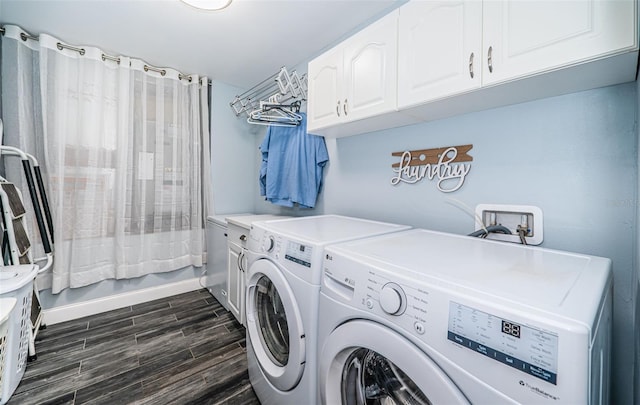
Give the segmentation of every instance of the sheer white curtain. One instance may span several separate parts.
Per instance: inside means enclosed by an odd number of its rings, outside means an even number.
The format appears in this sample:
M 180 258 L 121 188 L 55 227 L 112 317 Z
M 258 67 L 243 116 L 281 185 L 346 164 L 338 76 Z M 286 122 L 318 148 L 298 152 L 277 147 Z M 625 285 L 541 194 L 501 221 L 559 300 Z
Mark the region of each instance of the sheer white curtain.
M 44 159 L 44 155 L 42 139 L 42 117 L 40 101 L 38 42 L 28 38 L 18 26 L 4 26 L 6 33 L 2 36 L 1 47 L 0 68 L 2 72 L 2 114 L 4 130 L 3 144 L 14 146 L 31 154 L 37 158 L 41 164 Z M 42 257 L 44 253 L 37 228 L 33 207 L 29 198 L 22 168 L 18 158 L 3 158 L 4 176 L 15 184 L 23 193 L 27 219 L 26 225 L 31 239 L 34 257 Z M 44 275 L 44 280 L 40 279 L 38 284 L 44 288 L 51 287 L 51 273 Z
M 205 195 L 203 177 L 208 175 L 207 79 L 193 76 L 188 81 L 173 69 L 149 70 L 143 61 L 120 56 L 118 62 L 103 58 L 102 50 L 84 46 L 82 53 L 59 45 L 61 41 L 43 33 L 38 42 L 38 61 L 43 129 L 44 162 L 51 191 L 50 200 L 56 233 L 55 256 L 52 286 L 53 294 L 67 287 L 80 287 L 106 279 L 132 278 L 151 273 L 172 271 L 188 266 L 202 266 L 204 250 Z

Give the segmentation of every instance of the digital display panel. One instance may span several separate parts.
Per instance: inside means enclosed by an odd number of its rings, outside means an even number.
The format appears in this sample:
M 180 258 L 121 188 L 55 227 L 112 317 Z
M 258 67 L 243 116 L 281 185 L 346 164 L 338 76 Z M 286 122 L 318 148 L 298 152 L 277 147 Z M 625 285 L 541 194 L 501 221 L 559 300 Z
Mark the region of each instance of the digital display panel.
M 558 335 L 539 328 L 514 322 L 474 308 L 451 301 L 449 307 L 449 316 L 447 336 L 448 340 L 486 357 L 555 385 L 557 381 L 558 343 Z
M 508 321 L 502 320 L 502 332 L 508 335 L 518 338 L 520 338 L 520 325 Z
M 311 267 L 312 247 L 292 241 L 289 241 L 287 245 L 285 255 L 285 259 L 309 268 Z

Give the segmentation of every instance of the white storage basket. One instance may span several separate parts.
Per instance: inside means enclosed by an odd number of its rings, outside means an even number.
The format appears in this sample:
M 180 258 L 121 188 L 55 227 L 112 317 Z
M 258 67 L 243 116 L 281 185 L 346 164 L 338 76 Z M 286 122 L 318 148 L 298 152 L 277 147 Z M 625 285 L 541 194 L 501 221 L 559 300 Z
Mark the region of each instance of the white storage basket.
M 0 298 L 0 393 L 2 391 L 4 376 L 4 371 L 7 357 L 6 353 L 8 349 L 7 341 L 9 329 L 9 325 L 10 317 L 13 312 L 15 306 L 16 300 L 15 298 Z
M 15 307 L 7 321 L 8 329 L 5 344 L 5 350 L 4 366 L 2 372 L 2 383 L 0 401 L 0 405 L 5 404 L 9 399 L 17 387 L 25 372 L 28 355 L 30 334 L 32 333 L 30 320 L 33 285 L 39 267 L 35 265 L 19 265 L 0 267 L 0 298 L 15 298 Z

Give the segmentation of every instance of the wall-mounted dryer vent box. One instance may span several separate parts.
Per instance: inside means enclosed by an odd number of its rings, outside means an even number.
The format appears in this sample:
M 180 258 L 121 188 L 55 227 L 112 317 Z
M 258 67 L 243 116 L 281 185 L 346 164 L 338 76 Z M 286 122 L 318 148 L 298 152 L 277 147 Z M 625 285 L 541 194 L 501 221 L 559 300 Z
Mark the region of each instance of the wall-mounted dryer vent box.
M 519 235 L 519 230 L 523 229 L 525 240 L 528 245 L 538 245 L 542 243 L 543 239 L 543 217 L 541 209 L 535 206 L 519 205 L 479 204 L 476 208 L 475 212 L 477 219 L 481 220 L 485 227 L 500 225 L 508 228 L 511 234 L 495 233 L 489 233 L 487 239 L 497 240 L 518 243 L 522 243 L 521 239 Z M 483 228 L 476 219 L 475 229 L 477 231 Z

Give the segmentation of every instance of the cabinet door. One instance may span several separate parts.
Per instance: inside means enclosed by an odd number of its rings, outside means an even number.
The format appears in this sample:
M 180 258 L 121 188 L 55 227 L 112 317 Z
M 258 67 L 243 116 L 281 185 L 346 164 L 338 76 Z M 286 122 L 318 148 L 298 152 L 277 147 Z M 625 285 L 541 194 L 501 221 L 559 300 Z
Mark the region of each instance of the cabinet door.
M 242 257 L 242 248 L 230 242 L 228 245 L 228 298 L 228 309 L 236 318 L 239 322 L 243 323 L 243 311 L 244 291 L 243 274 L 239 264 Z
M 484 23 L 483 28 L 483 84 L 490 84 L 554 69 L 635 47 L 637 41 L 636 26 L 636 2 L 632 0 L 571 0 L 551 1 L 523 0 L 491 0 L 483 2 Z
M 309 63 L 307 76 L 308 86 L 307 125 L 307 131 L 312 133 L 314 129 L 326 127 L 338 123 L 341 119 L 343 114 L 342 109 L 342 104 L 343 58 L 342 48 L 338 46 L 323 54 Z
M 344 44 L 344 80 L 345 90 L 342 102 L 342 112 L 345 117 L 345 121 L 351 121 L 395 110 L 397 106 L 397 43 L 398 11 L 396 10 L 346 40 Z
M 207 221 L 207 262 L 206 285 L 210 292 L 223 307 L 228 309 L 228 287 L 227 238 L 227 228 L 220 225 Z
M 481 87 L 482 63 L 482 2 L 475 0 L 445 0 L 443 1 L 412 1 L 400 7 L 398 38 L 398 105 L 399 109 L 475 89 Z

